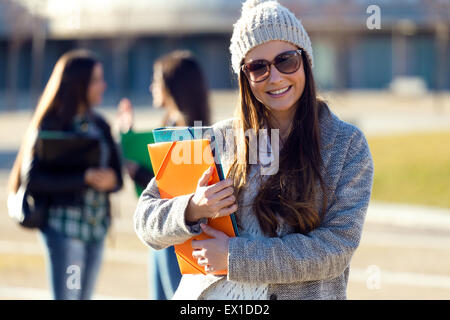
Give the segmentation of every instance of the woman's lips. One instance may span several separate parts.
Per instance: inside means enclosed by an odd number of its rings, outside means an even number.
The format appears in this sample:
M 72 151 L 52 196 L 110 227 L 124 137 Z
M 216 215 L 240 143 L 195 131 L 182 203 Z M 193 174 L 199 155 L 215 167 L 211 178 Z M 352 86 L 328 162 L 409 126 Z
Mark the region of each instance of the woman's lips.
M 289 92 L 292 87 L 293 86 L 289 86 L 287 87 L 275 90 L 269 91 L 267 91 L 267 95 L 268 94 L 272 97 L 276 98 L 281 97 L 285 95 Z

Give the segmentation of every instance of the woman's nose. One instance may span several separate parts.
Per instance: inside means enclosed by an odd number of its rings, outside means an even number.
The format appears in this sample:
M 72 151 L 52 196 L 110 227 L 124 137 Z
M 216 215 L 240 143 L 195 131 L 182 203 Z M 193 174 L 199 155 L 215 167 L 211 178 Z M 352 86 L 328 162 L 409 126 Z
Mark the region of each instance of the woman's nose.
M 273 64 L 269 67 L 271 68 L 270 71 L 269 81 L 270 83 L 274 83 L 278 82 L 282 79 L 282 75 L 281 74 L 276 67 Z

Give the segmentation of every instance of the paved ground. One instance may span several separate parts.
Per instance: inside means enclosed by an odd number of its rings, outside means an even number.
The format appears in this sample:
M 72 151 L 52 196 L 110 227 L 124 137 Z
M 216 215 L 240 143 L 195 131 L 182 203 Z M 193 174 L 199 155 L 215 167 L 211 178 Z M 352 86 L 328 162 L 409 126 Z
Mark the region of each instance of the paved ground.
M 348 292 L 348 299 L 450 299 L 450 210 L 441 210 L 432 208 L 372 202 L 369 209 L 361 243 L 352 260 Z M 339 116 L 360 126 L 367 135 L 381 134 L 405 131 L 450 129 L 450 98 L 432 98 L 400 99 L 373 94 L 361 93 L 357 98 L 346 95 L 328 95 L 333 109 Z M 148 250 L 138 239 L 133 232 L 132 217 L 136 202 L 131 183 L 127 178 L 124 190 L 113 197 L 115 222 L 107 242 L 107 247 L 95 298 L 104 299 L 147 299 Z M 21 229 L 11 221 L 6 212 L 6 194 L 0 191 L 0 299 L 44 299 L 49 298 L 42 244 L 36 232 Z M 0 189 L 4 190 L 9 169 L 30 115 L 24 112 L 15 114 L 0 113 Z M 215 104 L 214 119 L 218 120 L 230 116 L 236 99 L 234 95 L 217 94 L 212 98 Z M 136 112 L 137 129 L 151 127 L 157 124 L 161 112 L 143 110 Z M 102 110 L 111 121 L 114 117 L 114 110 Z

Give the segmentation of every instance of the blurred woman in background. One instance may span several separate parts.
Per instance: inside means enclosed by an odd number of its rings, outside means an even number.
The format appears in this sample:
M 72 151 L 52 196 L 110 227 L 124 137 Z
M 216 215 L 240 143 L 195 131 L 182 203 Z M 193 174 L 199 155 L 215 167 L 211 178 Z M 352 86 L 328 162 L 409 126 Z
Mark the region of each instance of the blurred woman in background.
M 91 299 L 102 259 L 104 240 L 111 222 L 109 194 L 119 190 L 122 186 L 121 166 L 118 154 L 108 125 L 102 117 L 93 111 L 93 107 L 101 103 L 106 86 L 103 75 L 103 65 L 88 52 L 80 49 L 64 54 L 57 62 L 38 104 L 21 146 L 9 179 L 9 192 L 15 193 L 23 183 L 31 193 L 48 196 L 48 221 L 40 231 L 46 248 L 48 272 L 54 299 Z M 36 152 L 36 139 L 41 131 L 54 131 L 70 133 L 79 133 L 98 140 L 100 148 L 99 167 L 89 168 L 83 172 L 68 170 L 56 174 L 43 170 L 43 164 Z
M 208 91 L 205 77 L 198 62 L 188 50 L 176 50 L 161 57 L 154 62 L 153 73 L 153 81 L 149 89 L 152 94 L 154 107 L 166 110 L 161 126 L 165 127 L 174 126 L 190 126 L 199 125 L 206 126 L 210 124 L 210 116 Z M 161 251 L 151 251 L 150 260 L 150 296 L 158 300 L 170 299 L 173 295 L 178 286 L 181 276 L 173 246 Z M 124 97 L 118 105 L 118 118 L 120 130 L 125 133 L 133 128 L 133 108 L 131 102 Z M 125 165 L 131 178 L 144 189 L 153 177 L 153 172 L 133 162 L 127 161 Z

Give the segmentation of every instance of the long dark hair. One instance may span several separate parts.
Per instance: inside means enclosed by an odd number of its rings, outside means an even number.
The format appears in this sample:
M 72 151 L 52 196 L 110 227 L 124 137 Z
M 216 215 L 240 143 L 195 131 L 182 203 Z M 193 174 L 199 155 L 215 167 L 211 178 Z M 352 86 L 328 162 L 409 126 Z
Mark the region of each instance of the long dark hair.
M 194 121 L 202 121 L 202 125 L 209 125 L 210 121 L 210 114 L 208 96 L 208 90 L 206 80 L 201 68 L 198 62 L 189 50 L 176 50 L 157 59 L 155 63 L 155 67 L 160 67 L 162 72 L 162 78 L 164 85 L 168 92 L 174 100 L 177 107 L 184 117 L 185 125 L 194 126 Z
M 51 118 L 57 121 L 52 121 L 53 127 L 45 129 L 58 130 L 66 130 L 70 129 L 74 118 L 80 107 L 86 108 L 88 110 L 91 108 L 87 96 L 88 89 L 94 67 L 98 61 L 89 51 L 83 50 L 74 50 L 66 53 L 57 61 L 47 84 L 40 98 L 30 123 L 24 137 L 9 178 L 8 189 L 11 192 L 17 192 L 21 182 L 20 174 L 22 161 L 25 156 L 29 156 L 32 151 L 33 136 L 40 127 L 43 121 Z
M 269 236 L 276 236 L 280 224 L 286 224 L 292 227 L 298 233 L 306 234 L 319 226 L 327 207 L 327 197 L 326 186 L 320 172 L 322 161 L 320 149 L 320 136 L 319 117 L 321 113 L 329 110 L 325 102 L 317 98 L 314 79 L 309 61 L 303 54 L 302 59 L 306 80 L 304 90 L 297 106 L 292 125 L 292 129 L 285 143 L 280 151 L 279 168 L 277 173 L 268 177 L 262 184 L 253 202 L 253 208 L 263 232 Z M 259 130 L 269 123 L 270 110 L 255 98 L 245 75 L 241 70 L 239 77 L 240 100 L 235 113 L 237 119 L 234 123 L 234 127 L 237 132 L 237 148 L 245 151 L 240 153 L 241 159 L 235 158 L 228 175 L 234 182 L 238 199 L 242 198 L 242 190 L 248 180 L 249 170 L 249 138 L 243 134 L 249 129 Z M 322 210 L 318 210 L 316 200 L 318 181 L 323 192 Z

